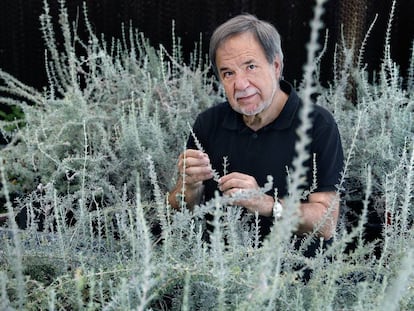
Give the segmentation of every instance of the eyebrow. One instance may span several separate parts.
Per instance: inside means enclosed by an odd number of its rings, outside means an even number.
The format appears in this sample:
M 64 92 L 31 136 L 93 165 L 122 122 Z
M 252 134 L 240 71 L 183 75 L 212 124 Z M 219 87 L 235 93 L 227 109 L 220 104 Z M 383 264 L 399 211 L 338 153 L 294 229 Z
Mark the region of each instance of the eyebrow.
M 254 59 L 250 59 L 242 63 L 242 65 L 249 65 L 255 62 L 255 60 Z M 229 70 L 231 70 L 227 67 L 221 67 L 219 70 L 219 72 L 221 72 Z

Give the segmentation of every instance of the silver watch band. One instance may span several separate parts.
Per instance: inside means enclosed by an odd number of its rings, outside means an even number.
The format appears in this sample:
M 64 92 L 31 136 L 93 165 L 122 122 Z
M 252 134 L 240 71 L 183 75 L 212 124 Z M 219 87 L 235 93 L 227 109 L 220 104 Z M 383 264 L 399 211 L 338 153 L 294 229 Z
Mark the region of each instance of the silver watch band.
M 277 199 L 276 199 L 274 204 L 273 207 L 273 216 L 277 219 L 278 219 L 282 217 L 283 207 L 279 200 Z

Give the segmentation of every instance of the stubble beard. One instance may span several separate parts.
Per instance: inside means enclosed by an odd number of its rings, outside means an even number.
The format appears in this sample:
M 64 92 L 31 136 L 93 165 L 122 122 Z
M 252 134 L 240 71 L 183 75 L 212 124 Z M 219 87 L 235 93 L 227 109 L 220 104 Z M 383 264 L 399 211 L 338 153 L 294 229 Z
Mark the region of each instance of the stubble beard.
M 277 92 L 277 88 L 275 87 L 269 100 L 267 101 L 262 101 L 258 107 L 254 110 L 250 112 L 243 111 L 243 109 L 237 109 L 237 112 L 241 113 L 243 115 L 243 119 L 245 123 L 247 126 L 252 126 L 259 125 L 262 123 L 263 115 L 262 111 L 263 112 L 267 110 L 270 107 L 274 100 Z

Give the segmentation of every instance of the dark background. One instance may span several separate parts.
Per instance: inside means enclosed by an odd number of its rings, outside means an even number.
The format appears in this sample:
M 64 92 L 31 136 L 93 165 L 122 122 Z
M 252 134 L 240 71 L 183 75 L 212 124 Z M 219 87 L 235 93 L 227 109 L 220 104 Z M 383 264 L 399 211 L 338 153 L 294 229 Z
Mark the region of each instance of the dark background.
M 270 0 L 264 1 L 242 0 L 115 0 L 67 0 L 66 4 L 72 22 L 79 13 L 79 33 L 83 32 L 82 2 L 87 3 L 89 19 L 96 32 L 105 34 L 106 38 L 121 38 L 121 25 L 130 23 L 147 37 L 155 47 L 160 43 L 170 49 L 172 40 L 172 20 L 175 21 L 176 35 L 182 39 L 184 55 L 188 56 L 202 35 L 204 52 L 207 53 L 208 41 L 215 27 L 230 17 L 243 12 L 249 12 L 274 24 L 282 35 L 282 46 L 285 56 L 285 78 L 291 82 L 300 81 L 306 56 L 305 46 L 309 39 L 309 22 L 313 14 L 313 0 Z M 0 0 L 0 68 L 16 77 L 23 82 L 38 89 L 47 85 L 44 63 L 45 56 L 42 36 L 40 29 L 39 15 L 43 13 L 43 0 Z M 354 40 L 357 48 L 377 13 L 379 17 L 367 42 L 364 61 L 370 71 L 378 70 L 383 55 L 385 34 L 393 0 L 329 0 L 325 6 L 324 23 L 329 32 L 328 50 L 323 59 L 322 68 L 322 83 L 332 78 L 334 48 L 341 36 L 341 25 L 348 40 Z M 412 43 L 414 36 L 414 0 L 398 0 L 393 23 L 391 37 L 393 59 L 400 65 L 403 76 L 407 76 Z M 57 0 L 48 0 L 53 16 L 57 16 L 59 5 Z

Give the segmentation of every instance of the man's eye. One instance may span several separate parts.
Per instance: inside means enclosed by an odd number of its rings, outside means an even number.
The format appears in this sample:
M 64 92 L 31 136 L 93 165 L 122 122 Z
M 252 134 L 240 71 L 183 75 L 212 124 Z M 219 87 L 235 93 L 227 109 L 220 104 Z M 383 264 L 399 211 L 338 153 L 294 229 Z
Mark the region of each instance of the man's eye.
M 233 73 L 231 72 L 223 72 L 223 78 L 227 78 L 231 76 Z
M 250 70 L 252 70 L 256 68 L 256 65 L 252 64 L 250 64 L 250 66 L 249 64 L 247 68 Z

